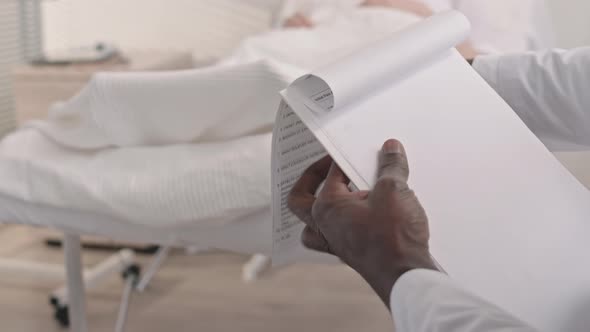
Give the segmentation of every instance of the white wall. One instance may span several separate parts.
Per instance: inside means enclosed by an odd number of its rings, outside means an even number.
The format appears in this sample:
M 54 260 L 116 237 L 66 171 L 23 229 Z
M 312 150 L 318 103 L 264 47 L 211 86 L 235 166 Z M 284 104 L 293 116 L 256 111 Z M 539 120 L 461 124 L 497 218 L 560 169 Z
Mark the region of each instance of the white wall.
M 171 49 L 194 50 L 197 56 L 215 56 L 227 52 L 237 41 L 245 36 L 264 29 L 269 25 L 271 12 L 267 9 L 277 0 L 58 0 L 43 2 L 44 24 L 44 37 L 46 49 L 57 49 L 79 45 L 85 45 L 98 41 L 112 41 L 124 49 Z
M 547 0 L 554 22 L 557 40 L 557 45 L 561 47 L 567 48 L 579 46 L 590 45 L 590 0 Z
M 243 37 L 261 30 L 268 26 L 270 18 L 269 10 L 260 9 L 277 3 L 282 0 L 54 0 L 43 2 L 45 21 L 44 27 L 46 48 L 53 49 L 91 43 L 97 41 L 113 41 L 125 49 L 145 49 L 156 48 L 193 50 L 197 56 L 218 56 L 228 51 Z M 555 25 L 557 46 L 568 47 L 583 45 L 590 45 L 590 20 L 587 15 L 590 11 L 590 0 L 547 0 Z

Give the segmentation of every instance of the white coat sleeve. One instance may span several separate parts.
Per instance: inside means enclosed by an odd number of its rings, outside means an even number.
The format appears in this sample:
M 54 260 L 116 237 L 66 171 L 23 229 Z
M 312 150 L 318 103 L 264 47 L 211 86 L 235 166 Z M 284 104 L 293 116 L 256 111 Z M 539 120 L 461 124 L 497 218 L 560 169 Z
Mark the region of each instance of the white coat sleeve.
M 590 47 L 585 47 L 568 51 L 560 50 L 509 55 L 495 55 L 478 57 L 474 62 L 474 68 L 499 94 L 514 110 L 530 129 L 551 151 L 574 151 L 589 150 L 590 143 Z
M 414 270 L 404 274 L 395 284 L 391 293 L 391 310 L 396 332 L 532 332 L 536 330 L 497 307 L 464 290 L 456 284 L 447 276 L 439 272 L 427 270 Z

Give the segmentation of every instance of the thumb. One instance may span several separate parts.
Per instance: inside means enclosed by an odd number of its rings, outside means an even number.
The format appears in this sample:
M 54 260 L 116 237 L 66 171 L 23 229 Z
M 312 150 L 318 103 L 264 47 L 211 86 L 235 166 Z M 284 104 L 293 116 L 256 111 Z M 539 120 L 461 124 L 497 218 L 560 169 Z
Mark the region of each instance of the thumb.
M 394 139 L 390 139 L 384 143 L 379 159 L 378 177 L 377 182 L 382 183 L 384 182 L 394 186 L 396 190 L 403 190 L 407 189 L 407 183 L 409 176 L 409 168 L 406 153 L 402 143 Z

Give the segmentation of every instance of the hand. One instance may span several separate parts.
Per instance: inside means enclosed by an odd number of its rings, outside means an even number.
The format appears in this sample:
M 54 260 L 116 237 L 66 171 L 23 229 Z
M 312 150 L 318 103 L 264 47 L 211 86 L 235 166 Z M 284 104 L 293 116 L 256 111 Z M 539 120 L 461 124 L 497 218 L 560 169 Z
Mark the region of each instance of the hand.
M 465 59 L 473 59 L 479 55 L 481 54 L 473 45 L 469 40 L 464 42 L 457 46 L 457 49 Z
M 307 17 L 301 13 L 297 13 L 286 20 L 283 26 L 287 28 L 312 28 L 314 25 L 312 21 Z
M 309 248 L 335 255 L 362 275 L 388 306 L 391 290 L 397 279 L 406 272 L 417 268 L 436 269 L 429 252 L 429 232 L 427 216 L 414 193 L 407 185 L 409 170 L 405 151 L 401 143 L 395 140 L 388 140 L 383 146 L 380 156 L 378 178 L 375 188 L 370 192 L 351 192 L 348 187 L 349 181 L 337 165 L 328 156 L 307 169 L 291 191 L 288 201 L 289 207 L 306 225 L 302 237 L 303 244 Z M 324 181 L 323 189 L 316 195 L 317 190 Z
M 387 7 L 404 11 L 423 17 L 427 17 L 434 14 L 433 10 L 422 2 L 417 0 L 367 0 L 361 5 L 370 7 L 375 6 Z

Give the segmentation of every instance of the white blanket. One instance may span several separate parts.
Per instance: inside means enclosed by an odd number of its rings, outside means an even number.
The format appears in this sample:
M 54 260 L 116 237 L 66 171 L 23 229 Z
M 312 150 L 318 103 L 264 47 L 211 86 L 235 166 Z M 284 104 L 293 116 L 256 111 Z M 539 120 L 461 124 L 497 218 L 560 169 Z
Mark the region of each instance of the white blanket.
M 76 97 L 54 106 L 47 121 L 34 121 L 5 139 L 0 145 L 0 193 L 29 202 L 110 215 L 134 223 L 155 226 L 168 226 L 212 220 L 237 219 L 270 204 L 270 133 L 279 101 L 278 92 L 296 77 L 313 68 L 343 56 L 366 44 L 416 21 L 414 16 L 390 10 L 360 9 L 340 16 L 313 29 L 295 29 L 271 32 L 245 41 L 233 55 L 215 67 L 176 72 L 152 73 L 104 73 L 96 75 Z
M 109 215 L 134 223 L 155 226 L 172 226 L 205 221 L 229 220 L 252 213 L 268 206 L 270 198 L 270 179 L 269 174 L 270 134 L 254 136 L 223 142 L 175 145 L 156 147 L 111 148 L 98 151 L 74 151 L 53 143 L 34 129 L 23 129 L 7 137 L 0 145 L 0 192 L 25 201 Z
M 230 139 L 271 130 L 277 105 L 280 99 L 277 92 L 284 88 L 291 79 L 290 74 L 281 72 L 281 67 L 263 60 L 230 66 L 168 72 L 122 73 L 98 73 L 73 99 L 54 105 L 50 110 L 48 121 L 33 121 L 26 126 L 39 130 L 62 146 L 78 149 L 99 149 L 111 147 L 121 147 L 175 144 L 179 143 L 213 141 Z

